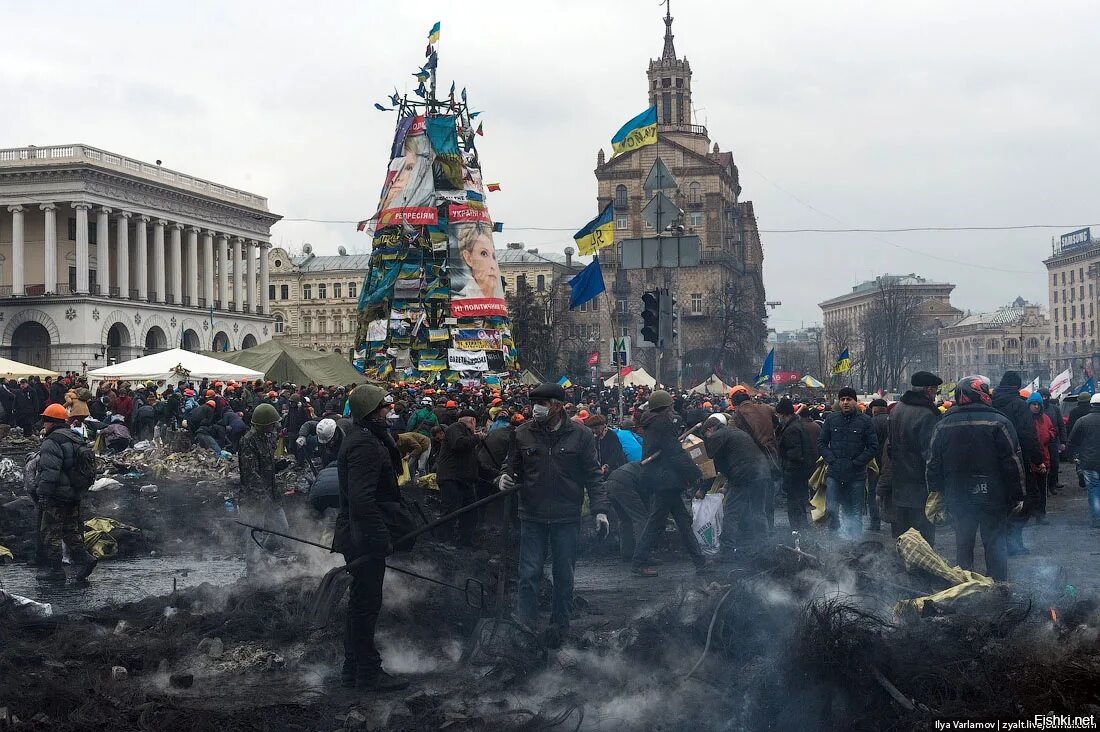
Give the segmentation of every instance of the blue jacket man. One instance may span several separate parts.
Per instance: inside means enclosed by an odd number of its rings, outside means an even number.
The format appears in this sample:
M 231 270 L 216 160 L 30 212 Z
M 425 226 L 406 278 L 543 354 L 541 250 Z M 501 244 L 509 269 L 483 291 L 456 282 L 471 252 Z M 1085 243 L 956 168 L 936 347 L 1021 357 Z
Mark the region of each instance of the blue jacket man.
M 846 386 L 838 391 L 840 410 L 829 414 L 826 418 L 818 441 L 819 452 L 828 464 L 826 508 L 829 527 L 833 530 L 841 529 L 842 535 L 855 540 L 862 532 L 862 503 L 865 487 L 867 465 L 878 451 L 878 442 L 871 418 L 859 412 L 855 389 Z

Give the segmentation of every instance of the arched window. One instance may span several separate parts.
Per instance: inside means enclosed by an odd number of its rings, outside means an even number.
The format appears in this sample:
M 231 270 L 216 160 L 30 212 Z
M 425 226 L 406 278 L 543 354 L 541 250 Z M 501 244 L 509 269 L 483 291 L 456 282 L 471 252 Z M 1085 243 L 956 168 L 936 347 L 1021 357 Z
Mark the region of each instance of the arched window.
M 688 187 L 688 204 L 702 204 L 701 188 L 700 184 L 697 182 L 691 182 Z
M 624 209 L 628 208 L 628 188 L 624 185 L 620 185 L 616 188 L 615 199 L 615 208 L 619 208 Z
M 1039 348 L 1039 339 L 1032 337 L 1026 341 L 1026 347 L 1030 349 L 1035 349 Z
M 280 334 L 284 332 L 284 317 L 280 314 L 276 313 L 274 316 L 274 331 L 276 334 Z
M 987 344 L 987 349 L 996 349 L 1000 346 L 998 346 L 998 342 L 994 339 L 990 339 Z
M 545 292 L 545 275 L 539 274 L 536 278 L 536 285 L 537 291 L 541 292 Z
M 1005 345 L 1007 349 L 1015 349 L 1019 347 L 1019 343 L 1015 338 L 1011 338 L 1006 341 Z

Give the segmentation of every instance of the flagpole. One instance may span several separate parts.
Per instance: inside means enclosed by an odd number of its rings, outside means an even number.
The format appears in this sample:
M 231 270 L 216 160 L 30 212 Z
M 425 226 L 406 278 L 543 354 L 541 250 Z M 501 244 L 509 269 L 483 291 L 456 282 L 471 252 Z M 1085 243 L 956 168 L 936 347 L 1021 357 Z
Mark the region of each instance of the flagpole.
M 623 376 L 622 372 L 625 365 L 618 362 L 617 357 L 618 352 L 615 348 L 615 341 L 618 337 L 619 328 L 615 308 L 612 304 L 613 297 L 607 297 L 607 301 L 609 316 L 609 322 L 611 330 L 610 349 L 612 363 L 616 370 L 616 380 L 618 388 L 618 401 L 619 423 L 625 418 L 624 411 Z

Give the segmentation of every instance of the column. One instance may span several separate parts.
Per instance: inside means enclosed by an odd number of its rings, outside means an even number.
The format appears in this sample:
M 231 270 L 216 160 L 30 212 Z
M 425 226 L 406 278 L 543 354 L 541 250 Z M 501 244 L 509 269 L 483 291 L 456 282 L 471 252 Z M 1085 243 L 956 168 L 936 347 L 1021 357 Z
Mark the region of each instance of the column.
M 214 286 L 214 269 L 213 240 L 214 232 L 210 231 L 206 231 L 203 235 L 203 296 L 205 299 L 205 307 L 211 308 L 215 299 Z
M 57 260 L 56 204 L 50 203 L 40 204 L 40 208 L 44 214 L 44 235 L 45 240 L 44 253 L 44 265 L 45 293 L 58 293 Z
M 229 264 L 228 237 L 223 234 L 217 234 L 218 280 L 218 297 L 221 309 L 227 309 L 229 293 L 228 286 L 228 272 Z
M 89 269 L 88 214 L 91 204 L 79 202 L 71 204 L 76 213 L 76 292 L 80 294 L 87 294 L 89 290 Z
M 116 255 L 118 270 L 118 283 L 119 297 L 123 299 L 130 299 L 130 275 L 128 230 L 132 213 L 123 211 L 118 215 L 116 231 Z
M 190 227 L 188 230 L 187 249 L 188 259 L 188 273 L 187 288 L 189 300 L 188 304 L 192 307 L 198 307 L 198 301 L 199 278 L 198 267 L 198 236 L 200 229 L 196 227 Z
M 176 304 L 180 304 L 182 300 L 182 249 L 181 236 L 183 224 L 172 222 L 170 226 L 171 285 L 172 301 Z
M 259 312 L 258 301 L 257 297 L 258 285 L 256 267 L 256 257 L 258 249 L 256 240 L 250 240 L 245 244 L 246 260 L 246 297 L 248 305 L 253 312 Z
M 233 240 L 233 261 L 232 265 L 233 277 L 233 300 L 236 311 L 242 311 L 243 283 L 243 266 L 242 251 L 243 239 L 236 236 Z
M 164 230 L 168 223 L 165 219 L 158 219 L 154 224 L 153 264 L 155 291 L 155 302 L 165 302 L 166 291 L 165 248 Z
M 101 207 L 97 211 L 97 283 L 98 293 L 104 296 L 109 294 L 111 281 L 110 270 L 109 245 L 109 216 L 112 212 L 111 208 Z
M 260 259 L 260 294 L 261 312 L 266 315 L 270 313 L 269 272 L 269 264 L 268 251 L 271 243 L 261 242 L 259 251 Z
M 24 220 L 23 216 L 24 208 L 20 205 L 13 205 L 6 208 L 12 215 L 12 295 L 19 296 L 25 295 L 24 261 Z
M 138 299 L 143 302 L 148 300 L 148 283 L 149 279 L 147 224 L 151 220 L 149 216 L 138 215 L 135 226 L 136 240 L 135 249 Z

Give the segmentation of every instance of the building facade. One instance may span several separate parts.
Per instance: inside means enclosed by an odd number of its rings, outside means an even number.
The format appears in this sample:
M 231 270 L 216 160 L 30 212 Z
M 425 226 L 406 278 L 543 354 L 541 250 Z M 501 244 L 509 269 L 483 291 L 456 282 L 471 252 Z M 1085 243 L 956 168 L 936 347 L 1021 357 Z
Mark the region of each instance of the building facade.
M 264 197 L 89 146 L 70 145 L 0 149 L 0 350 L 6 357 L 59 371 L 94 368 L 179 346 L 192 350 L 236 350 L 270 339 L 273 330 L 267 302 L 267 258 L 260 253 L 269 246 L 270 227 L 282 217 L 271 213 Z
M 273 321 L 273 338 L 285 340 L 293 346 L 346 354 L 353 352 L 357 323 L 357 303 L 369 262 L 369 255 L 359 254 L 349 255 L 342 246 L 336 256 L 317 256 L 310 245 L 305 244 L 302 255 L 294 257 L 281 247 L 273 247 L 267 254 L 270 276 L 268 291 Z
M 1095 373 L 1097 346 L 1098 297 L 1100 293 L 1100 240 L 1092 239 L 1090 228 L 1063 235 L 1053 247 L 1052 256 L 1044 261 L 1048 272 L 1048 297 L 1052 343 L 1051 360 L 1054 374 L 1070 368 L 1075 383 L 1079 384 Z
M 996 386 L 1005 371 L 1017 370 L 1026 384 L 1038 376 L 1044 387 L 1050 382 L 1051 322 L 1038 305 L 1029 303 L 1019 297 L 1014 303 L 991 312 L 970 314 L 940 330 L 938 336 L 940 353 L 941 375 L 945 382 L 953 382 L 965 376 L 979 374 L 987 376 Z
M 607 159 L 602 149 L 596 157 L 597 211 L 613 203 L 617 243 L 599 253 L 612 308 L 603 308 L 602 340 L 623 336 L 634 339 L 633 360 L 655 374 L 654 348 L 643 348 L 638 336 L 643 292 L 667 287 L 677 302 L 679 339 L 677 347 L 664 349 L 659 380 L 672 386 L 680 382 L 690 386 L 717 372 L 726 380 L 749 379 L 758 368 L 766 336 L 762 248 L 751 201 L 742 201 L 738 170 L 731 153 L 721 151 L 704 126 L 692 123 L 692 70 L 687 58 L 678 57 L 673 42 L 672 17 L 666 13 L 664 45 L 660 58 L 651 60 L 647 72 L 647 96 L 657 110 L 658 142 Z M 672 215 L 654 227 L 643 213 L 659 191 L 672 203 Z M 654 170 L 662 172 L 661 180 L 654 182 Z M 664 168 L 655 168 L 658 158 Z
M 956 321 L 962 316 L 962 311 L 950 304 L 950 295 L 955 288 L 954 284 L 933 281 L 911 273 L 906 275 L 885 274 L 853 286 L 850 292 L 819 303 L 822 312 L 824 332 L 823 337 L 827 354 L 835 361 L 844 347 L 849 350 L 855 383 L 870 388 L 904 388 L 913 372 L 920 370 L 936 371 L 939 367 L 939 351 L 937 345 L 937 334 L 940 329 Z M 920 343 L 909 348 L 909 358 L 898 379 L 902 383 L 885 385 L 865 383 L 862 367 L 864 344 L 868 339 L 864 326 L 869 315 L 885 302 L 890 302 L 895 309 L 905 309 L 909 315 L 918 319 L 913 338 Z

